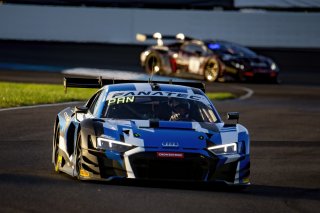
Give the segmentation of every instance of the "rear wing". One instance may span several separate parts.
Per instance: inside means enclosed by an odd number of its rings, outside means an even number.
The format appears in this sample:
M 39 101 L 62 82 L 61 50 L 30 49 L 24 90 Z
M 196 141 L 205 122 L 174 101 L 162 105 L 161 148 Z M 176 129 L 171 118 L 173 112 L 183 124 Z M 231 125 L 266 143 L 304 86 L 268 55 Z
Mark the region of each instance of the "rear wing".
M 163 46 L 163 39 L 170 40 L 176 40 L 183 41 L 188 40 L 192 40 L 194 39 L 190 37 L 186 37 L 183 33 L 179 33 L 174 36 L 175 35 L 162 35 L 161 33 L 157 32 L 153 34 L 142 34 L 140 33 L 136 34 L 136 40 L 143 42 L 147 40 L 148 39 L 155 39 L 157 41 L 157 45 L 159 46 Z
M 106 85 L 116 84 L 127 83 L 150 83 L 151 86 L 155 88 L 157 87 L 157 84 L 169 84 L 185 86 L 192 87 L 200 89 L 204 92 L 205 92 L 205 84 L 202 82 L 178 82 L 180 81 L 173 82 L 172 80 L 166 81 L 156 81 L 136 80 L 132 80 L 112 79 L 102 79 L 102 77 L 96 78 L 79 78 L 65 77 L 64 80 L 64 85 L 65 93 L 67 92 L 67 88 L 69 87 L 84 88 L 100 88 Z

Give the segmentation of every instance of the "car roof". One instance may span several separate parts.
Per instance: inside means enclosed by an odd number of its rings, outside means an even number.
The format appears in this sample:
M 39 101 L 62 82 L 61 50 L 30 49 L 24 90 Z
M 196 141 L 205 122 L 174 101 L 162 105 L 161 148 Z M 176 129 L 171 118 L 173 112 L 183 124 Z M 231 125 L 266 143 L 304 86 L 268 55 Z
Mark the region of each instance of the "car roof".
M 204 95 L 205 95 L 200 89 L 187 86 L 178 85 L 170 84 L 163 84 L 143 83 L 123 83 L 119 84 L 115 84 L 104 86 L 103 89 L 105 89 L 109 92 L 124 91 L 160 91 L 173 92 L 188 93 L 193 92 L 193 94 Z

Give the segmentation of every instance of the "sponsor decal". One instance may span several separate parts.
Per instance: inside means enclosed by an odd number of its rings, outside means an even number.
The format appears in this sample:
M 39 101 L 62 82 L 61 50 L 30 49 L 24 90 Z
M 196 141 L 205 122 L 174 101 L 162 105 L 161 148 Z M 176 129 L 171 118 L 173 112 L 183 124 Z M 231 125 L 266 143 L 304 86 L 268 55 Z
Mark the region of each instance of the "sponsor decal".
M 157 157 L 162 158 L 184 158 L 184 153 L 170 152 L 157 152 Z
M 194 73 L 199 74 L 200 70 L 200 64 L 201 66 L 199 58 L 195 57 L 190 57 L 188 69 L 189 69 L 190 73 Z
M 72 119 L 71 118 L 66 111 L 65 113 L 64 111 L 64 115 L 66 122 L 68 122 Z
M 124 102 L 128 100 L 125 98 L 130 98 L 128 101 L 134 101 L 134 99 L 132 100 L 132 97 L 135 96 L 158 96 L 167 97 L 184 98 L 198 101 L 203 99 L 204 98 L 202 95 L 183 93 L 176 92 L 158 91 L 127 91 L 125 92 L 119 92 L 112 94 L 112 98 L 108 101 L 113 100 L 114 100 L 113 103 L 126 103 Z M 120 101 L 117 100 L 120 99 Z

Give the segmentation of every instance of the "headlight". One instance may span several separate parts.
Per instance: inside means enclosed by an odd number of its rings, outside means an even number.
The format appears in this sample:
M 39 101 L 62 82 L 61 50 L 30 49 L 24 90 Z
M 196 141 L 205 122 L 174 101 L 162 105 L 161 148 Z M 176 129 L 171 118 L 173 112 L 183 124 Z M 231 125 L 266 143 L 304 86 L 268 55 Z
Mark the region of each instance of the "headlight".
M 230 63 L 238 69 L 242 69 L 243 70 L 244 69 L 244 65 L 241 64 L 236 62 L 232 62 Z
M 217 155 L 224 154 L 237 154 L 237 143 L 232 143 L 228 144 L 220 145 L 210 147 L 207 149 L 213 152 L 213 153 Z
M 113 151 L 120 152 L 125 152 L 135 147 L 133 145 L 122 142 L 109 139 L 103 138 L 97 138 L 97 148 L 100 149 Z
M 276 70 L 277 69 L 277 65 L 274 63 L 272 63 L 271 66 L 271 70 Z

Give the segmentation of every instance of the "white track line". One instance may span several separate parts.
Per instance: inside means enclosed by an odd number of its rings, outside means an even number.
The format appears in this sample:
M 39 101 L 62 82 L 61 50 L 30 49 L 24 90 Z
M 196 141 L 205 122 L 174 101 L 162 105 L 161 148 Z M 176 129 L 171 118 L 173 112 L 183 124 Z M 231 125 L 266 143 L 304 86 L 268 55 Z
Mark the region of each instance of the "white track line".
M 45 104 L 29 106 L 16 107 L 0 109 L 0 112 L 7 111 L 17 110 L 28 109 L 41 108 L 46 107 L 59 106 L 73 104 L 83 103 L 84 102 L 80 102 L 76 101 L 77 102 L 69 102 L 59 103 L 49 104 Z
M 246 94 L 243 95 L 236 99 L 237 100 L 244 100 L 250 98 L 254 93 L 255 92 L 251 89 L 246 87 L 234 86 L 233 87 L 233 88 L 242 90 L 246 91 Z

